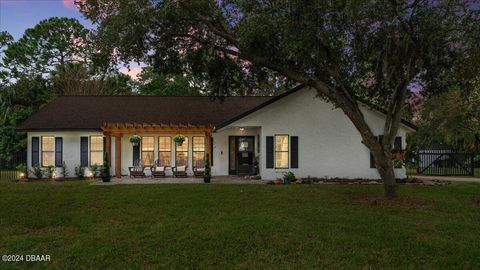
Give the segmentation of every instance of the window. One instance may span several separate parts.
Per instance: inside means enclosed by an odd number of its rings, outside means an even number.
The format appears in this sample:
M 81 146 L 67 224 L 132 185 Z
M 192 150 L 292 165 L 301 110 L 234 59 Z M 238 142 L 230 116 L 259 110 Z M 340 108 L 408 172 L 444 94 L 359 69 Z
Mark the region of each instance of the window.
M 192 138 L 193 144 L 193 166 L 204 166 L 204 163 L 202 162 L 205 158 L 205 137 L 194 137 Z
M 188 137 L 185 137 L 185 141 L 181 144 L 183 145 L 177 145 L 176 143 L 176 166 L 180 166 L 187 165 L 188 163 L 188 143 L 189 145 Z
M 41 145 L 42 155 L 41 153 L 42 161 L 42 166 L 45 167 L 50 166 L 54 166 L 54 137 L 42 137 L 41 140 Z
M 158 148 L 159 149 L 158 158 L 163 166 L 171 166 L 171 141 L 172 141 L 171 137 L 159 137 Z
M 147 166 L 152 166 L 154 163 L 154 137 L 142 137 L 141 142 L 141 161 L 142 159 L 144 165 Z
M 279 169 L 284 168 L 288 168 L 289 158 L 289 136 L 287 135 L 275 135 L 275 168 Z
M 103 136 L 91 136 L 90 139 L 90 165 L 102 165 L 103 163 Z

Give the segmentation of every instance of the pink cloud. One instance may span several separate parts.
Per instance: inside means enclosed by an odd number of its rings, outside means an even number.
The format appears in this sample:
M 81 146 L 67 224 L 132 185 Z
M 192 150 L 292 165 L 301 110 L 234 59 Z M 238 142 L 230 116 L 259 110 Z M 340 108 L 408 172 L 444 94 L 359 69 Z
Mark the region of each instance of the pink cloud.
M 140 67 L 132 67 L 129 69 L 125 67 L 121 67 L 123 68 L 120 68 L 120 72 L 124 74 L 128 75 L 133 79 L 137 79 L 138 76 L 142 70 L 142 68 Z
M 69 8 L 74 8 L 72 9 L 76 8 L 74 1 L 75 0 L 63 0 L 62 2 L 64 7 Z

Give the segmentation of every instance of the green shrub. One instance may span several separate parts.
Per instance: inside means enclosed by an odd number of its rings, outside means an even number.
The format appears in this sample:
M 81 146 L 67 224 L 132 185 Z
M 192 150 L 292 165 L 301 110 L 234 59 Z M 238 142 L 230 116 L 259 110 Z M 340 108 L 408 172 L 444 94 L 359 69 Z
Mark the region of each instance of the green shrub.
M 89 169 L 91 173 L 93 178 L 95 178 L 98 174 L 99 170 L 99 166 L 96 164 L 94 164 L 90 166 Z
M 44 172 L 42 168 L 37 164 L 33 166 L 31 172 L 37 179 L 41 179 L 43 176 Z
M 17 166 L 16 165 L 16 170 L 19 172 L 20 176 L 20 178 L 24 178 L 27 177 L 28 171 L 27 164 L 23 163 L 22 163 Z
M 83 178 L 85 175 L 85 167 L 82 165 L 78 165 L 80 166 L 75 167 L 75 173 L 76 177 L 81 178 Z
M 53 178 L 54 170 L 55 172 L 55 167 L 53 166 L 47 166 L 46 168 L 46 172 L 49 179 L 52 179 Z
M 63 175 L 65 177 L 67 177 L 67 167 L 65 162 L 63 161 L 61 166 Z

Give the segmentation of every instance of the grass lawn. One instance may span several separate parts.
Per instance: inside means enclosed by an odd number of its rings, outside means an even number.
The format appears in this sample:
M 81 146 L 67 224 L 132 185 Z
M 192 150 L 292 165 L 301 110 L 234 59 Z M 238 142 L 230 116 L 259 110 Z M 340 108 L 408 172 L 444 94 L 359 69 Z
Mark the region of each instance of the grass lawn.
M 480 205 L 472 202 L 472 197 L 480 197 L 480 184 L 470 183 L 445 186 L 400 186 L 399 191 L 401 197 L 422 202 L 413 206 L 382 206 L 362 203 L 363 199 L 382 195 L 381 185 L 299 185 L 281 186 L 259 185 L 141 185 L 91 186 L 85 181 L 70 182 L 0 183 L 0 254 L 51 254 L 51 262 L 26 263 L 0 262 L 0 269 L 12 268 L 59 269 L 141 269 L 145 268 L 196 269 L 208 268 L 229 269 L 309 269 L 318 268 L 351 269 L 480 269 Z

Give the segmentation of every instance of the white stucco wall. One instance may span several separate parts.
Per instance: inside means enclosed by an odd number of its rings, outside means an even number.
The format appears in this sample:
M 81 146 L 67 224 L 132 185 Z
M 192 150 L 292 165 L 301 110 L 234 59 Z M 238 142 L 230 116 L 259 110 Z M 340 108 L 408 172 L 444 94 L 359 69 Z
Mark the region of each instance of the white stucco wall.
M 317 97 L 314 89 L 303 89 L 273 103 L 229 125 L 231 127 L 254 126 L 261 126 L 260 170 L 262 179 L 269 180 L 281 177 L 284 172 L 293 171 L 297 177 L 348 178 L 379 179 L 379 174 L 375 168 L 370 168 L 370 156 L 368 148 L 361 143 L 361 137 L 359 133 L 343 112 Z M 299 169 L 266 169 L 266 157 L 265 136 L 275 136 L 275 134 L 286 134 L 299 137 Z M 382 134 L 383 129 L 384 117 L 381 113 L 375 112 L 365 108 L 361 108 L 367 122 L 375 134 Z M 408 129 L 402 126 L 397 135 L 402 137 L 402 147 L 406 146 L 405 136 Z M 406 178 L 405 168 L 395 169 L 396 178 Z M 221 129 L 219 133 L 225 132 Z

